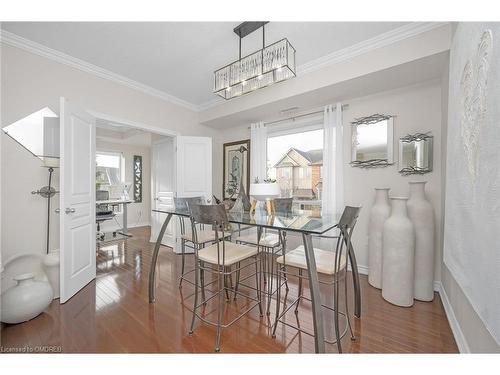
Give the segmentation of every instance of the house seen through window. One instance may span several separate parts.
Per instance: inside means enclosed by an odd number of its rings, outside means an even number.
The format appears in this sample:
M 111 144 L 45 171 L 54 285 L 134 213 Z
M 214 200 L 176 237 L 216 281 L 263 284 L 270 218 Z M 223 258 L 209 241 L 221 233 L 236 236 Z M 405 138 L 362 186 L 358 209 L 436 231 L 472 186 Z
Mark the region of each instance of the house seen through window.
M 282 197 L 294 197 L 294 205 L 304 209 L 312 209 L 321 207 L 322 175 L 323 151 L 323 129 L 315 130 L 275 136 L 271 135 L 268 138 L 267 150 L 268 158 L 267 162 L 268 170 L 268 178 L 276 180 L 280 187 Z

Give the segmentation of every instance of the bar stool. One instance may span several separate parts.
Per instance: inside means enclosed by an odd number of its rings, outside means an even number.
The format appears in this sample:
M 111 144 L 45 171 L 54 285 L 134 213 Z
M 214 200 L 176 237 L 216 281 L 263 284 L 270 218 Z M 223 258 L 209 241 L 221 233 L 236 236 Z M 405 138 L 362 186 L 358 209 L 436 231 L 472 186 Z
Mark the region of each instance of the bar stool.
M 330 251 L 314 248 L 314 256 L 318 273 L 328 277 L 329 281 L 320 281 L 320 283 L 333 286 L 333 294 L 334 306 L 328 306 L 322 303 L 322 307 L 334 312 L 335 339 L 329 340 L 325 338 L 325 342 L 332 344 L 337 344 L 338 352 L 342 352 L 340 339 L 346 334 L 349 328 L 351 340 L 355 340 L 350 321 L 348 307 L 347 278 L 347 273 L 349 257 L 349 253 L 353 251 L 351 240 L 353 230 L 360 212 L 360 207 L 356 207 L 346 206 L 337 227 L 339 230 L 339 236 L 314 236 L 319 238 L 336 239 L 336 244 L 335 251 Z M 281 293 L 278 289 L 278 301 L 275 320 L 272 333 L 275 338 L 277 326 L 279 322 L 297 329 L 302 332 L 312 336 L 314 335 L 300 328 L 281 320 L 281 319 L 291 308 L 295 306 L 295 314 L 298 314 L 298 310 L 301 299 L 311 300 L 303 295 L 303 290 L 302 281 L 305 277 L 302 272 L 308 269 L 305 254 L 305 250 L 303 244 L 292 251 L 285 253 L 277 259 L 278 263 L 293 269 L 298 269 L 298 274 L 296 275 L 299 279 L 299 287 L 298 298 L 291 303 L 282 313 L 279 312 L 280 308 L 280 303 Z M 345 312 L 339 312 L 339 282 L 344 279 L 345 308 Z M 346 320 L 346 326 L 343 332 L 340 334 L 339 323 L 339 315 L 343 315 Z M 279 270 L 278 277 L 278 285 L 280 282 L 281 274 L 287 272 Z
M 258 305 L 262 317 L 262 307 L 260 299 L 260 280 L 258 270 L 260 261 L 258 248 L 227 241 L 225 231 L 229 226 L 227 215 L 223 205 L 197 205 L 191 204 L 189 208 L 190 212 L 193 241 L 195 250 L 195 288 L 192 320 L 189 334 L 192 334 L 196 317 L 208 324 L 216 327 L 215 351 L 220 352 L 221 328 L 227 328 Z M 244 296 L 254 302 L 248 308 L 227 324 L 223 324 L 222 317 L 224 306 L 224 292 L 240 293 L 237 289 L 232 287 L 227 281 L 232 274 L 255 264 L 256 299 L 246 295 Z M 202 295 L 202 301 L 198 304 L 198 290 L 200 286 L 200 272 L 209 272 L 217 277 L 217 291 L 207 299 Z M 199 246 L 197 224 L 204 224 L 213 226 L 216 240 L 214 244 L 204 247 Z M 198 314 L 196 309 L 218 296 L 217 311 L 217 323 L 211 322 Z M 246 265 L 241 266 L 241 263 L 250 260 Z
M 186 247 L 194 250 L 195 245 L 204 245 L 208 243 L 215 243 L 215 233 L 213 229 L 205 229 L 202 225 L 198 231 L 198 235 L 196 244 L 193 240 L 193 237 L 191 231 L 186 232 L 186 225 L 185 221 L 187 218 L 182 216 L 178 216 L 179 220 L 180 235 L 181 241 L 181 254 L 182 258 L 181 263 L 181 275 L 179 278 L 179 287 L 182 287 L 182 281 L 185 280 L 190 283 L 195 284 L 185 277 L 194 271 L 194 269 L 185 272 L 185 263 Z M 175 209 L 179 211 L 184 211 L 188 212 L 190 205 L 197 204 L 205 204 L 205 200 L 204 197 L 198 196 L 199 197 L 178 198 L 174 198 Z M 232 236 L 229 232 L 228 237 Z
M 268 233 L 264 230 L 263 234 L 261 228 L 257 228 L 257 233 L 253 232 L 238 236 L 234 242 L 254 246 L 259 246 L 263 252 L 263 266 L 264 284 L 266 285 L 267 289 L 266 293 L 268 297 L 266 314 L 270 316 L 270 307 L 272 295 L 278 290 L 273 290 L 274 264 L 274 258 L 282 254 L 282 253 L 286 248 L 285 233 Z M 277 215 L 291 213 L 292 210 L 293 198 L 274 198 L 275 210 Z M 284 282 L 287 292 L 289 289 L 287 279 L 285 278 Z M 258 241 L 259 233 L 259 229 L 261 232 L 260 236 L 260 241 Z M 237 285 L 239 281 L 239 274 L 237 277 Z M 267 259 L 270 254 L 270 261 Z

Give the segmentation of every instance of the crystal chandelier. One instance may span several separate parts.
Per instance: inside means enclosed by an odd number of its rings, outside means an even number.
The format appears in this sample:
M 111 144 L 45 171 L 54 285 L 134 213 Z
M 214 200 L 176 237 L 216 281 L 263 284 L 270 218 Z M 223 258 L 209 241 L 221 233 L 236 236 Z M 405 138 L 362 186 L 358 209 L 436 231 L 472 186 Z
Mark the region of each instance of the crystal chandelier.
M 214 93 L 226 99 L 230 99 L 270 85 L 296 76 L 295 69 L 295 49 L 286 38 L 285 38 L 267 46 L 265 44 L 265 32 L 264 27 L 267 22 L 244 22 L 235 28 L 234 31 L 239 37 L 239 59 L 231 64 L 219 69 L 214 72 Z M 243 37 L 262 27 L 262 49 L 241 58 L 241 42 Z

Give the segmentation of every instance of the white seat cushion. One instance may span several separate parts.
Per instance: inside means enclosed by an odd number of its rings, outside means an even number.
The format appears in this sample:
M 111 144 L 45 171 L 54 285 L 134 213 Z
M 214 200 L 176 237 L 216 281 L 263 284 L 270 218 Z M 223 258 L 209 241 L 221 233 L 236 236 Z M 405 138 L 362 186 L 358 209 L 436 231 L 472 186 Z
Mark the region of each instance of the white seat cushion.
M 314 252 L 316 264 L 317 272 L 324 274 L 331 275 L 335 274 L 334 263 L 335 265 L 335 252 L 314 248 Z M 291 251 L 285 254 L 285 265 L 303 269 L 307 269 L 307 265 L 304 246 L 302 245 Z M 340 269 L 344 269 L 346 266 L 346 258 L 343 253 L 340 260 Z M 283 264 L 283 256 L 281 256 L 276 259 L 279 264 Z
M 213 242 L 215 241 L 215 231 L 211 229 L 208 229 L 204 230 L 197 230 L 197 236 L 198 242 L 196 243 L 204 244 L 202 243 Z M 188 241 L 193 242 L 192 237 L 192 233 L 190 230 L 189 233 L 182 235 L 181 238 Z M 226 238 L 231 236 L 231 234 L 229 233 L 225 233 Z M 220 231 L 218 234 L 220 237 L 222 234 Z
M 261 238 L 260 242 L 260 246 L 269 247 L 275 247 L 279 246 L 279 236 L 276 234 L 264 234 Z M 257 246 L 257 234 L 255 233 L 248 233 L 250 234 L 242 235 L 236 238 L 236 241 L 242 242 L 253 245 Z
M 219 243 L 219 252 L 221 265 L 228 266 L 236 263 L 251 257 L 257 255 L 257 249 L 254 247 L 234 243 L 225 241 L 225 250 L 224 263 L 222 258 L 223 254 L 222 242 Z M 218 264 L 218 257 L 217 244 L 213 244 L 209 246 L 199 250 L 198 255 L 200 260 L 212 264 Z

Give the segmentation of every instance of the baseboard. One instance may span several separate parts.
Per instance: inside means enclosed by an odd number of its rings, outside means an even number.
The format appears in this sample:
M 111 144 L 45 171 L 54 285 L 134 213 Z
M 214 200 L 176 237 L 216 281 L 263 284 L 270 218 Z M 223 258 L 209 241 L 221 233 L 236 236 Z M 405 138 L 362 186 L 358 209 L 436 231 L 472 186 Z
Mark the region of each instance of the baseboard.
M 439 293 L 445 312 L 453 334 L 458 347 L 460 353 L 470 353 L 470 349 L 468 344 L 458 322 L 445 290 L 441 282 L 435 282 L 435 287 Z
M 368 275 L 368 267 L 363 265 L 359 265 L 357 266 L 358 270 L 358 273 L 364 275 Z M 352 271 L 351 265 L 349 263 L 348 270 L 351 271 Z

